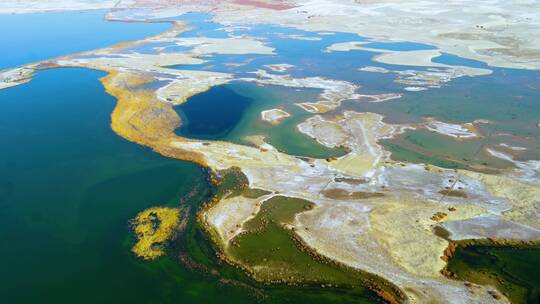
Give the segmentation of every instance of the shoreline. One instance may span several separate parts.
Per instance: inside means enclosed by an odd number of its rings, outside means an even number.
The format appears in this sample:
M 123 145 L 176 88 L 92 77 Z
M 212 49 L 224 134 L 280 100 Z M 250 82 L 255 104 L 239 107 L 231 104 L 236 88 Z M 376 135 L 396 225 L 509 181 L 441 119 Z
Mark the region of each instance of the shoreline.
M 399 134 L 400 126 L 383 123 L 383 116 L 371 113 L 343 112 L 343 121 L 332 119 L 316 126 L 322 135 L 333 124 L 355 136 L 344 136 L 342 141 L 352 149 L 347 155 L 334 159 L 303 159 L 274 150 L 256 148 L 219 141 L 189 139 L 174 135 L 174 130 L 181 125 L 181 119 L 173 109 L 173 105 L 182 103 L 192 96 L 233 78 L 228 74 L 209 72 L 166 69 L 169 62 L 192 63 L 201 59 L 189 52 L 170 55 L 125 55 L 119 51 L 151 41 L 170 38 L 185 30 L 185 23 L 175 21 L 174 27 L 158 35 L 132 42 L 121 43 L 111 47 L 66 56 L 42 62 L 43 68 L 76 67 L 97 69 L 109 73 L 100 80 L 108 94 L 116 98 L 117 102 L 111 115 L 111 127 L 115 133 L 129 141 L 145 146 L 164 156 L 193 162 L 215 172 L 237 167 L 243 172 L 250 187 L 315 202 L 314 212 L 301 212 L 295 218 L 294 227 L 303 227 L 309 222 L 310 230 L 297 235 L 307 247 L 326 259 L 384 279 L 406 291 L 406 296 L 420 301 L 442 297 L 448 300 L 457 295 L 468 301 L 488 299 L 489 292 L 479 287 L 483 294 L 472 295 L 462 294 L 464 289 L 435 275 L 439 250 L 444 242 L 422 230 L 432 224 L 433 215 L 450 205 L 458 205 L 459 212 L 448 216 L 458 221 L 466 219 L 478 213 L 498 212 L 507 207 L 528 207 L 518 202 L 514 193 L 506 193 L 505 202 L 496 201 L 493 207 L 482 204 L 482 200 L 491 199 L 493 190 L 480 187 L 467 190 L 473 201 L 466 203 L 463 197 L 442 197 L 437 205 L 434 200 L 447 185 L 446 180 L 451 170 L 434 167 L 433 171 L 407 163 L 394 162 L 388 159 L 388 152 L 379 144 L 379 140 Z M 338 107 L 342 100 L 354 93 L 356 86 L 341 82 L 335 87 L 336 82 L 321 77 L 303 78 L 291 78 L 276 74 L 260 73 L 265 79 L 251 81 L 275 84 L 308 87 L 313 84 L 327 90 L 322 94 L 323 102 L 309 103 L 319 112 L 330 111 Z M 142 85 L 147 84 L 155 78 L 152 73 L 167 73 L 179 78 L 178 92 L 183 88 L 193 89 L 169 102 L 156 91 L 137 89 Z M 344 224 L 352 223 L 347 216 L 352 215 L 358 227 L 371 227 L 360 235 L 349 234 L 355 226 L 341 227 L 332 234 L 326 234 L 324 218 L 331 214 Z M 368 241 L 381 256 L 371 261 L 356 261 L 357 257 L 367 258 L 367 253 L 356 247 L 358 240 Z M 190 39 L 205 46 L 196 55 L 213 54 L 212 48 L 230 41 L 218 41 L 208 49 L 211 39 Z M 339 216 L 333 208 L 337 199 L 319 196 L 328 189 L 346 197 L 338 202 L 342 208 Z M 417 242 L 424 237 L 425 252 L 408 252 L 407 241 Z M 338 240 L 351 245 L 346 254 L 337 254 L 331 242 Z M 410 220 L 417 218 L 416 224 L 403 219 L 393 219 L 391 215 L 413 210 Z M 489 178 L 478 172 L 463 177 L 474 186 L 477 180 Z M 268 54 L 268 50 L 251 39 L 254 54 Z M 80 59 L 76 57 L 91 54 L 105 55 L 103 58 Z M 367 193 L 374 193 L 374 188 L 382 192 L 383 196 L 365 197 Z M 364 177 L 366 182 L 351 183 L 356 177 Z M 399 178 L 413 176 L 412 185 Z M 219 232 L 208 231 L 210 237 L 219 237 Z M 515 221 L 526 221 L 526 216 L 516 217 Z M 338 174 L 344 175 L 340 182 L 333 177 Z M 426 289 L 420 285 L 433 284 L 437 286 Z M 399 196 L 407 197 L 407 201 L 396 201 Z M 121 58 L 106 57 L 113 54 Z M 322 145 L 331 144 L 321 140 Z M 423 258 L 423 264 L 416 264 Z M 345 93 L 339 91 L 345 87 Z

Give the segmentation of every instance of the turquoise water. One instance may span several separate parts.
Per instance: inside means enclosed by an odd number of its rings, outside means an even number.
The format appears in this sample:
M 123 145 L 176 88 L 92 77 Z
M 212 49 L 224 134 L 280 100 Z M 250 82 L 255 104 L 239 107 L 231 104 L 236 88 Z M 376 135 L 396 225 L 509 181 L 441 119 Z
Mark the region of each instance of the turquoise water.
M 121 42 L 138 39 L 157 34 L 167 29 L 170 25 L 163 23 L 138 23 L 104 22 L 103 17 L 106 11 L 96 11 L 68 12 L 41 13 L 14 15 L 0 15 L 0 26 L 3 30 L 2 35 L 3 43 L 0 52 L 0 70 L 7 68 L 60 56 L 104 47 Z

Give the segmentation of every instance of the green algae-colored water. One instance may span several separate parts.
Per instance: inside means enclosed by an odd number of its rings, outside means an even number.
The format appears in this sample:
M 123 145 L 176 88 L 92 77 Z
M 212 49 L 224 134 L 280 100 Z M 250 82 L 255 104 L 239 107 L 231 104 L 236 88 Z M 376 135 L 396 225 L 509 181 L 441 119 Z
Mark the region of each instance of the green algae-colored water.
M 488 169 L 495 168 L 507 168 L 509 163 L 489 155 L 482 149 L 491 144 L 497 144 L 498 142 L 492 138 L 487 138 L 480 140 L 459 140 L 425 130 L 416 130 L 414 131 L 408 131 L 403 134 L 392 139 L 385 139 L 380 142 L 393 152 L 392 159 L 403 161 L 434 164 L 434 165 L 447 168 L 475 170 L 478 168 L 484 168 Z
M 540 245 L 524 247 L 518 246 L 501 246 L 479 245 L 472 245 L 464 248 L 458 247 L 455 254 L 449 261 L 448 269 L 452 272 L 456 274 L 459 279 L 466 280 L 480 284 L 487 284 L 496 287 L 514 303 L 540 303 L 540 254 Z
M 393 153 L 393 158 L 428 163 L 450 168 L 469 168 L 478 164 L 498 167 L 502 165 L 500 161 L 484 153 L 477 153 L 480 147 L 502 143 L 528 148 L 516 158 L 540 160 L 540 129 L 536 125 L 540 112 L 540 91 L 533 86 L 538 76 L 538 72 L 496 69 L 492 75 L 472 78 L 466 77 L 452 80 L 446 87 L 424 91 L 405 94 L 402 98 L 382 103 L 351 103 L 347 105 L 358 111 L 368 111 L 384 114 L 386 121 L 401 123 L 421 121 L 423 117 L 431 117 L 451 123 L 464 123 L 482 119 L 490 122 L 479 126 L 484 138 L 457 141 L 448 137 L 431 134 L 421 130 L 411 131 L 395 140 L 385 140 L 383 145 Z M 430 153 L 418 153 L 422 148 Z M 459 162 L 451 161 L 450 159 L 459 160 Z M 419 141 L 424 147 L 418 145 Z
M 129 235 L 128 220 L 143 209 L 157 204 L 174 205 L 179 198 L 201 182 L 202 170 L 195 165 L 163 158 L 148 150 L 121 139 L 110 128 L 110 116 L 115 100 L 104 93 L 101 85 L 96 79 L 104 74 L 89 70 L 64 69 L 42 72 L 29 84 L 0 92 L 0 132 L 4 143 L 0 153 L 2 195 L 1 200 L 2 228 L 0 234 L 4 246 L 0 254 L 0 263 L 3 270 L 0 279 L 0 293 L 6 303 L 111 302 L 152 301 L 163 298 L 164 292 L 174 292 L 172 281 L 182 277 L 182 269 L 173 262 L 164 259 L 149 266 L 134 259 L 125 240 Z M 189 288 L 184 291 L 187 298 Z
M 357 272 L 340 268 L 330 263 L 320 260 L 313 259 L 308 253 L 304 251 L 298 241 L 294 240 L 290 231 L 281 225 L 292 222 L 297 213 L 311 209 L 313 205 L 311 202 L 299 199 L 280 196 L 276 196 L 264 202 L 258 214 L 244 225 L 245 231 L 233 239 L 229 252 L 233 258 L 239 260 L 242 264 L 255 269 L 255 276 L 269 280 L 278 280 L 287 278 L 293 282 L 298 280 L 321 284 L 339 284 L 347 286 L 352 286 L 351 290 L 361 294 L 370 294 L 362 285 L 362 275 Z

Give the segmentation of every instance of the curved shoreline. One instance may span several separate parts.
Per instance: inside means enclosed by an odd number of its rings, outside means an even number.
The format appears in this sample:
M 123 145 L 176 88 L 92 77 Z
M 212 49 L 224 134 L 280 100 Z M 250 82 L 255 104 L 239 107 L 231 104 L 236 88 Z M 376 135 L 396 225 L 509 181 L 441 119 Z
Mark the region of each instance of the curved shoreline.
M 230 265 L 241 269 L 255 281 L 266 285 L 283 284 L 291 286 L 314 286 L 323 288 L 330 287 L 338 287 L 340 286 L 324 280 L 312 282 L 311 281 L 305 282 L 284 278 L 280 280 L 268 280 L 262 279 L 248 266 L 230 256 L 227 253 L 223 243 L 213 225 L 209 223 L 206 216 L 207 212 L 218 204 L 224 196 L 229 196 L 230 191 L 237 192 L 241 192 L 250 189 L 247 180 L 239 183 L 232 189 L 228 191 L 218 190 L 218 193 L 208 201 L 204 203 L 197 212 L 197 220 L 200 224 L 200 226 L 210 238 L 216 249 L 218 258 Z M 319 254 L 313 249 L 304 243 L 302 239 L 293 233 L 294 229 L 289 232 L 291 238 L 300 250 L 315 260 L 342 270 L 346 272 L 361 273 L 362 281 L 361 285 L 371 290 L 387 303 L 394 304 L 405 302 L 406 297 L 398 287 L 383 279 L 375 275 L 355 269 Z M 216 188 L 220 189 L 224 177 L 217 177 L 216 173 L 211 173 L 210 181 Z M 223 176 L 230 174 L 243 176 L 240 168 L 232 168 L 224 172 L 218 173 Z
M 448 262 L 441 272 L 444 276 L 454 280 L 466 279 L 478 284 L 485 284 L 486 280 L 492 282 L 495 288 L 506 297 L 518 302 L 528 303 L 529 299 L 523 297 L 524 295 L 515 294 L 513 286 L 514 282 L 507 282 L 514 276 L 509 273 L 505 279 L 505 273 L 493 274 L 491 271 L 493 267 L 493 271 L 497 272 L 495 265 L 485 266 L 482 268 L 483 270 L 473 268 L 472 273 L 479 273 L 475 276 L 468 275 L 465 277 L 462 276 L 467 274 L 462 272 L 464 271 L 456 268 L 457 273 L 449 269 L 456 266 L 452 266 L 453 260 L 457 259 L 456 255 L 462 252 L 466 252 L 468 247 L 475 248 L 488 247 L 494 250 L 501 249 L 510 249 L 518 251 L 538 248 L 540 244 L 540 239 L 528 241 L 518 241 L 511 239 L 506 240 L 502 239 L 470 239 L 472 240 L 451 241 L 448 247 L 444 252 L 443 258 Z M 492 296 L 497 299 L 499 294 L 493 291 Z M 532 268 L 529 270 L 534 271 L 539 269 Z M 520 287 L 526 288 L 525 286 L 517 285 Z M 487 252 L 484 254 L 488 255 L 491 253 Z
M 118 100 L 111 117 L 111 126 L 115 133 L 128 140 L 150 148 L 165 156 L 197 163 L 216 172 L 227 168 L 240 167 L 251 186 L 272 192 L 280 191 L 285 196 L 313 200 L 317 205 L 313 212 L 302 213 L 296 217 L 295 226 L 302 227 L 309 223 L 314 225 L 313 229 L 298 235 L 306 246 L 328 259 L 362 271 L 374 273 L 404 289 L 410 301 L 420 301 L 443 297 L 448 300 L 455 296 L 462 296 L 465 301 L 486 300 L 490 293 L 471 296 L 462 293 L 465 289 L 436 276 L 433 272 L 439 265 L 438 250 L 446 243 L 423 230 L 432 224 L 433 215 L 455 204 L 459 205 L 459 211 L 448 217 L 457 221 L 490 211 L 500 213 L 513 204 L 519 207 L 514 194 L 506 194 L 513 203 L 495 201 L 494 206 L 470 203 L 443 196 L 437 204 L 429 194 L 436 190 L 441 191 L 447 181 L 440 182 L 450 176 L 450 171 L 437 168 L 430 170 L 409 164 L 393 162 L 387 158 L 388 154 L 378 143 L 379 139 L 394 136 L 400 129 L 382 122 L 382 116 L 371 113 L 344 112 L 345 120 L 335 119 L 319 126 L 324 131 L 330 124 L 354 135 L 343 139 L 352 148 L 350 153 L 338 159 L 302 159 L 273 150 L 250 147 L 219 141 L 192 140 L 177 136 L 173 132 L 182 122 L 171 106 L 183 102 L 189 97 L 206 90 L 217 83 L 229 81 L 230 75 L 211 73 L 179 71 L 175 75 L 183 76 L 179 88 L 195 88 L 172 102 L 165 101 L 155 92 L 132 89 L 148 82 L 145 72 L 168 72 L 164 63 L 176 60 L 192 62 L 199 59 L 185 54 L 172 58 L 165 56 L 125 56 L 118 60 L 108 58 L 97 60 L 78 59 L 74 56 L 61 58 L 55 67 L 53 62 L 46 62 L 44 68 L 71 66 L 99 69 L 110 73 L 101 80 L 107 92 Z M 362 224 L 372 230 L 358 231 L 366 234 L 352 234 L 357 227 L 340 226 L 333 234 L 326 234 L 324 218 L 328 215 L 335 216 L 342 226 L 351 222 L 347 216 L 356 216 L 356 225 Z M 370 254 L 357 247 L 359 239 L 371 245 L 374 252 L 382 255 L 372 263 L 357 260 Z M 350 196 L 349 200 L 339 201 L 318 195 L 328 189 L 337 189 Z M 384 196 L 360 200 L 352 194 L 384 188 Z M 491 192 L 481 187 L 470 189 L 476 200 L 493 199 Z M 337 252 L 330 241 L 353 242 L 346 254 Z M 407 247 L 406 241 L 416 243 L 424 237 L 425 252 L 414 251 Z M 133 46 L 128 43 L 106 49 L 103 54 L 118 54 L 119 50 Z M 356 185 L 346 182 L 354 177 L 363 177 L 373 182 Z M 470 184 L 486 176 L 470 174 Z M 414 186 L 400 180 L 403 176 L 412 179 Z M 201 78 L 209 75 L 213 78 L 208 82 L 200 82 Z M 414 192 L 427 191 L 419 200 Z M 436 285 L 427 290 L 420 286 L 432 283 Z M 341 182 L 333 178 L 335 174 L 344 175 Z M 141 64 L 133 72 L 128 69 L 132 65 Z M 409 219 L 392 218 L 409 214 Z M 342 209 L 334 211 L 337 202 Z M 416 219 L 416 224 L 406 221 Z M 423 258 L 424 264 L 416 264 Z M 295 184 L 289 183 L 293 177 Z

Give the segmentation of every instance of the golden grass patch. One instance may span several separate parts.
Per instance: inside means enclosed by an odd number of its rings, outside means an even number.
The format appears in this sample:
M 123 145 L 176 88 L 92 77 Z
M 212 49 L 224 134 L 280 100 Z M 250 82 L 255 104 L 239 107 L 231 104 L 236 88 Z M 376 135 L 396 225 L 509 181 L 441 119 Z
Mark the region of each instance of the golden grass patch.
M 164 255 L 164 244 L 174 236 L 174 233 L 180 222 L 180 211 L 178 208 L 154 207 L 145 210 L 137 214 L 137 216 L 132 220 L 133 230 L 138 240 L 131 250 L 138 256 L 146 260 L 152 260 Z

